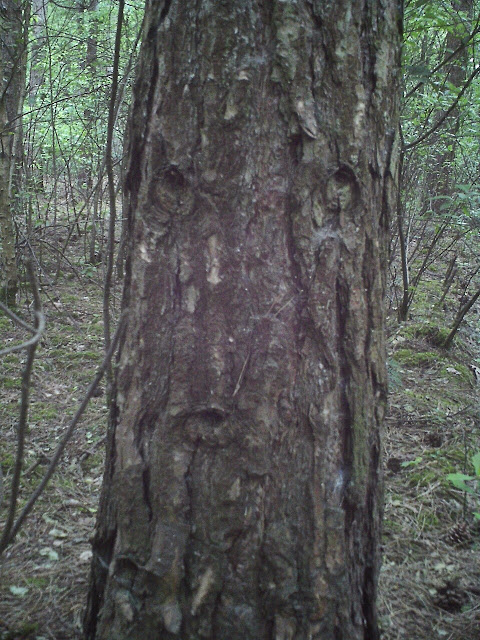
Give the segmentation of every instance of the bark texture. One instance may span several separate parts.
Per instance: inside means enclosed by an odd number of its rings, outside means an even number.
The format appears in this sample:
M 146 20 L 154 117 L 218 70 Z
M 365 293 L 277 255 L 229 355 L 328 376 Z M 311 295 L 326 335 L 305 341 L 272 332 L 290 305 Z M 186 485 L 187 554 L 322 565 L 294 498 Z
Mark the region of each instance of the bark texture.
M 240 640 L 377 639 L 375 603 L 381 502 L 379 431 L 384 411 L 386 382 L 382 308 L 387 223 L 393 201 L 394 149 L 400 18 L 398 5 L 391 0 L 373 2 L 253 0 L 214 2 L 147 1 L 143 48 L 134 97 L 127 182 L 130 245 L 124 306 L 131 311 L 119 360 L 109 436 L 108 459 L 95 538 L 90 595 L 85 621 L 86 638 L 138 640 L 147 638 Z
M 0 298 L 10 306 L 15 306 L 18 283 L 15 248 L 16 238 L 13 219 L 13 210 L 11 192 L 16 153 L 21 127 L 21 114 L 25 85 L 26 63 L 26 27 L 29 17 L 29 3 L 21 0 L 10 0 L 0 6 L 0 240 L 1 244 L 0 259 Z

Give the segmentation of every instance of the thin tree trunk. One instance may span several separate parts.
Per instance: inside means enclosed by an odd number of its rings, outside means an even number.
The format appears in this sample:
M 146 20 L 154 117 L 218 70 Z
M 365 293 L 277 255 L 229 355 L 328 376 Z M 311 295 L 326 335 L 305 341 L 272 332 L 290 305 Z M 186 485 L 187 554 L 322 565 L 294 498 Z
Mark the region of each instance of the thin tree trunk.
M 467 69 L 469 58 L 468 49 L 461 44 L 469 39 L 468 33 L 456 33 L 448 32 L 445 41 L 446 52 L 456 51 L 456 55 L 451 57 L 447 54 L 448 64 L 444 64 L 445 81 L 460 89 L 458 96 L 447 110 L 439 110 L 434 119 L 434 124 L 426 127 L 416 140 L 408 144 L 403 144 L 402 154 L 428 139 L 434 149 L 440 132 L 449 133 L 449 149 L 436 152 L 430 160 L 426 176 L 426 197 L 434 214 L 431 233 L 432 237 L 427 246 L 417 239 L 416 245 L 427 252 L 414 277 L 410 273 L 410 266 L 413 262 L 414 255 L 401 255 L 403 296 L 398 312 L 399 320 L 406 320 L 417 290 L 435 250 L 443 239 L 450 227 L 451 216 L 445 220 L 445 213 L 442 209 L 446 199 L 451 197 L 455 187 L 452 168 L 455 160 L 457 145 L 456 137 L 460 126 L 460 119 L 458 101 L 478 74 L 479 70 L 473 71 L 467 80 Z M 471 14 L 472 0 L 452 0 L 452 9 L 456 10 L 461 9 Z M 405 246 L 405 240 L 400 240 L 400 247 Z M 404 288 L 407 281 L 407 289 Z
M 306 2 L 161 2 L 147 2 L 143 44 L 132 110 L 128 175 L 128 251 L 124 304 L 130 311 L 120 354 L 109 430 L 108 459 L 94 544 L 91 585 L 85 622 L 86 638 L 99 640 L 192 639 L 244 640 L 377 639 L 376 598 L 381 510 L 380 427 L 384 412 L 386 388 L 383 304 L 388 220 L 395 203 L 396 154 L 394 150 L 399 42 L 397 3 Z
M 11 146 L 12 138 L 5 106 L 3 101 L 0 101 L 0 144 L 3 150 L 0 154 L 0 206 L 1 270 L 1 300 L 9 306 L 15 307 L 18 282 L 15 245 L 17 241 L 13 222 L 13 214 L 11 206 L 10 189 L 11 164 L 12 160 Z M 0 66 L 0 76 L 2 72 L 2 66 Z
M 2 9 L 0 17 L 0 233 L 1 243 L 0 266 L 0 296 L 9 306 L 14 306 L 18 285 L 15 244 L 16 238 L 14 224 L 12 198 L 12 179 L 14 171 L 16 142 L 18 138 L 17 131 L 21 124 L 22 99 L 24 92 L 26 58 L 25 23 L 29 15 L 29 3 L 24 3 L 19 0 L 11 0 Z
M 470 298 L 459 310 L 456 317 L 451 329 L 443 344 L 444 348 L 449 348 L 452 344 L 454 338 L 463 320 L 466 315 L 475 304 L 480 296 L 480 288 Z

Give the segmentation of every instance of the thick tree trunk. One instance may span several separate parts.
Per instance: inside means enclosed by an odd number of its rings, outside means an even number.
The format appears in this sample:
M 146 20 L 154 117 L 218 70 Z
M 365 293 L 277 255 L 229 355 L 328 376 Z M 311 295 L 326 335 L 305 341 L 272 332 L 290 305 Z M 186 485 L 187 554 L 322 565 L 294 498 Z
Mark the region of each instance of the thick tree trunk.
M 384 274 L 387 220 L 395 202 L 393 132 L 395 128 L 400 16 L 396 2 L 286 2 L 278 0 L 234 2 L 152 1 L 147 3 L 144 40 L 133 108 L 128 176 L 130 245 L 124 306 L 131 311 L 120 356 L 109 435 L 108 460 L 95 539 L 91 586 L 85 624 L 88 639 L 207 638 L 222 640 L 378 638 L 375 605 L 381 501 L 379 431 L 384 411 L 386 384 L 383 327 Z

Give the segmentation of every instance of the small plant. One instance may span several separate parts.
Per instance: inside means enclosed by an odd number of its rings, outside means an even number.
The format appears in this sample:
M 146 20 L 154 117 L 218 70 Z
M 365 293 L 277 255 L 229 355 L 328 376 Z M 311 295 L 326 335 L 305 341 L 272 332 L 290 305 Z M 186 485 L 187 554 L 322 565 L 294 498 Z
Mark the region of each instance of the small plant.
M 457 488 L 466 493 L 475 497 L 478 504 L 480 507 L 480 452 L 477 452 L 471 459 L 475 471 L 475 475 L 469 475 L 462 473 L 452 473 L 447 475 L 447 479 Z M 480 512 L 474 512 L 475 519 L 480 520 Z
M 423 459 L 424 458 L 420 456 L 413 460 L 405 461 L 401 463 L 401 466 L 404 468 L 412 466 L 415 466 L 421 463 Z

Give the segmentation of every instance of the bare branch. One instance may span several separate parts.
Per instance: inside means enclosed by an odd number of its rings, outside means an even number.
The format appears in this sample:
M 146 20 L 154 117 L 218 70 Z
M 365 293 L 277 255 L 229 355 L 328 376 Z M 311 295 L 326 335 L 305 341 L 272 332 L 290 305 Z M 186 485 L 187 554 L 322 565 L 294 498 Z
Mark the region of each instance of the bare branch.
M 477 24 L 467 38 L 453 51 L 447 56 L 431 70 L 428 76 L 430 78 L 437 72 L 446 65 L 460 53 L 480 31 L 480 25 L 477 21 Z M 425 80 L 420 80 L 404 97 L 404 101 L 408 100 L 417 90 L 425 84 Z
M 21 526 L 45 488 L 54 472 L 60 460 L 64 450 L 83 414 L 95 390 L 100 382 L 115 351 L 123 328 L 124 323 L 128 314 L 128 309 L 121 316 L 109 349 L 104 359 L 69 425 L 51 460 L 43 478 L 35 491 L 27 502 L 7 536 L 4 534 L 0 543 L 0 556 L 7 546 L 13 541 Z
M 404 150 L 408 150 L 417 146 L 435 132 L 439 129 L 439 128 L 450 114 L 457 106 L 460 100 L 477 75 L 480 73 L 480 66 L 474 70 L 465 83 L 458 95 L 450 106 L 436 123 L 428 130 L 418 138 L 412 142 L 404 146 Z
M 35 332 L 34 336 L 27 341 L 18 345 L 14 345 L 10 347 L 0 350 L 0 356 L 2 356 L 14 352 L 29 348 L 38 344 L 44 332 L 46 324 L 44 314 L 41 312 L 37 312 L 35 313 L 37 320 L 37 328 Z M 33 329 L 24 323 L 21 325 L 29 330 Z
M 110 217 L 108 233 L 106 268 L 104 287 L 103 308 L 104 332 L 105 349 L 108 350 L 110 346 L 110 295 L 112 279 L 114 258 L 114 242 L 116 218 L 116 207 L 115 200 L 116 196 L 114 178 L 112 152 L 115 117 L 115 109 L 118 87 L 119 65 L 122 27 L 124 7 L 124 0 L 120 0 L 118 12 L 113 67 L 112 82 L 109 105 L 105 158 L 109 195 Z M 113 375 L 111 365 L 107 366 L 107 398 L 109 398 L 111 389 Z
M 0 309 L 14 322 L 21 327 L 32 333 L 36 333 L 36 329 L 31 325 L 24 321 L 6 306 L 0 302 Z
M 0 555 L 11 539 L 11 535 L 18 499 L 21 473 L 23 464 L 25 439 L 27 428 L 27 422 L 29 403 L 31 374 L 32 372 L 36 349 L 45 325 L 44 317 L 42 310 L 37 280 L 35 274 L 31 261 L 27 261 L 26 267 L 32 290 L 33 295 L 37 327 L 36 328 L 36 335 L 29 341 L 27 359 L 22 377 L 21 392 L 21 400 L 19 420 L 17 428 L 17 447 L 15 464 L 11 484 L 11 489 L 10 500 L 6 522 L 0 541 Z

